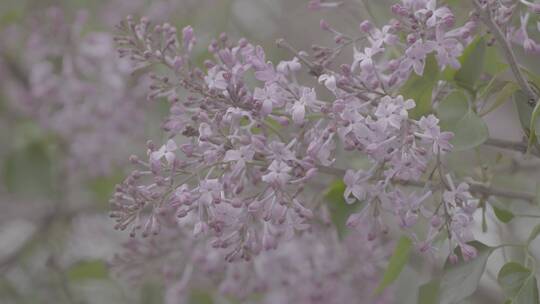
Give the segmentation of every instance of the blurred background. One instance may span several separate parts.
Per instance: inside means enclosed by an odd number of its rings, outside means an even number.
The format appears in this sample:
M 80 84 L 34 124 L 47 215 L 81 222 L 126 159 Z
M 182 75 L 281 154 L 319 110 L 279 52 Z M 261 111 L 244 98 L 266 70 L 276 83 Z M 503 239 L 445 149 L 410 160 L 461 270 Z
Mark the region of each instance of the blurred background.
M 389 1 L 345 1 L 345 5 L 335 10 L 310 11 L 306 0 L 0 0 L 0 303 L 163 303 L 163 291 L 158 280 L 147 279 L 134 285 L 110 269 L 109 264 L 128 237 L 126 233 L 116 232 L 108 215 L 108 201 L 117 183 L 125 177 L 130 154 L 145 155 L 145 143 L 148 138 L 161 142 L 160 122 L 166 114 L 167 103 L 146 101 L 147 80 L 137 75 L 130 76 L 126 63 L 117 58 L 112 39 L 115 25 L 128 15 L 146 16 L 157 22 L 167 21 L 179 28 L 192 24 L 199 39 L 196 50 L 199 63 L 210 57 L 206 47 L 212 38 L 225 31 L 234 40 L 244 37 L 264 47 L 270 60 L 275 62 L 292 56 L 275 46 L 276 39 L 283 38 L 300 50 L 309 50 L 312 44 L 332 45 L 332 37 L 319 30 L 319 20 L 324 17 L 330 24 L 346 33 L 355 33 L 361 20 L 373 17 L 381 23 L 389 18 Z M 522 132 L 514 107 L 509 103 L 487 116 L 491 137 L 520 140 Z M 426 276 L 422 273 L 408 268 L 397 285 L 399 303 L 415 303 L 415 289 Z M 534 192 L 536 185 L 529 180 L 538 167 L 531 166 L 533 173 L 505 175 L 500 179 L 502 184 Z M 498 231 L 518 240 L 521 230 L 531 226 L 531 221 Z M 191 295 L 190 303 L 214 303 L 204 290 Z M 494 281 L 488 277 L 478 299 L 497 292 Z M 473 158 L 477 155 L 460 155 L 449 162 L 458 169 L 463 163 L 463 157 Z M 481 156 L 488 160 L 497 158 L 497 151 L 484 149 Z M 524 164 L 511 159 L 503 164 L 506 169 Z M 482 235 L 480 228 L 478 234 L 488 242 L 495 240 L 490 234 Z M 534 58 L 523 58 L 535 70 Z M 343 59 L 350 61 L 351 53 L 344 52 Z M 446 1 L 456 6 L 463 6 L 457 1 Z M 306 83 L 315 81 L 307 76 Z

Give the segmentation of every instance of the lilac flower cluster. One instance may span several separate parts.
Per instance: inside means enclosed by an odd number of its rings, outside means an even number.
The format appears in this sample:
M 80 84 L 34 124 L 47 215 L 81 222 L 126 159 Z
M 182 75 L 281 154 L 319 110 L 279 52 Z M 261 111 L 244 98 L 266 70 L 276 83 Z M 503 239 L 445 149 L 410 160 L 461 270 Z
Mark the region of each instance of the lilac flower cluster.
M 8 92 L 13 95 L 11 107 L 25 116 L 34 118 L 43 129 L 57 137 L 62 149 L 67 155 L 67 166 L 72 169 L 68 172 L 77 172 L 83 167 L 91 176 L 109 174 L 114 166 L 125 162 L 126 149 L 142 138 L 145 86 L 143 82 L 129 77 L 130 67 L 126 60 L 119 60 L 115 53 L 112 35 L 102 32 L 92 32 L 84 33 L 87 16 L 84 12 L 80 12 L 73 22 L 58 8 L 50 8 L 41 16 L 37 16 L 24 26 L 32 28 L 30 36 L 21 38 L 25 51 L 15 60 L 3 69 L 10 84 Z M 110 147 L 108 154 L 101 151 L 104 146 Z
M 263 50 L 244 41 L 232 46 L 224 36 L 209 47 L 219 62 L 207 62 L 208 74 L 196 69 L 190 70 L 189 54 L 196 40 L 190 27 L 183 29 L 182 43 L 176 39 L 176 30 L 168 24 L 149 29 L 148 21 L 144 19 L 138 25 L 129 20 L 124 25 L 126 31 L 131 31 L 133 35 L 117 39 L 120 43 L 141 45 L 142 49 L 132 48 L 129 55 L 143 66 L 153 61 L 162 62 L 183 78 L 173 79 L 156 76 L 151 97 L 165 96 L 172 102 L 171 115 L 164 125 L 172 137 L 182 133 L 188 140 L 178 145 L 172 138 L 160 149 L 149 142 L 148 149 L 149 162 L 132 159 L 144 169 L 137 171 L 120 186 L 115 197 L 113 216 L 117 217 L 119 228 L 123 229 L 132 224 L 132 234 L 141 228 L 144 235 L 158 232 L 165 217 L 172 215 L 181 224 L 192 224 L 194 235 L 212 235 L 212 246 L 227 250 L 227 260 L 249 259 L 263 250 L 275 248 L 280 239 L 289 238 L 296 232 L 309 228 L 307 221 L 313 217 L 313 212 L 305 206 L 301 195 L 303 186 L 316 172 L 317 156 L 322 157 L 330 142 L 329 137 L 317 147 L 303 149 L 301 139 L 284 139 L 279 124 L 305 124 L 306 112 L 322 108 L 324 103 L 317 100 L 312 89 L 294 86 L 281 87 L 287 83 L 287 77 L 299 68 L 297 61 L 283 62 L 276 67 L 265 61 Z M 251 70 L 257 79 L 267 82 L 267 86 L 250 92 L 243 77 Z M 194 94 L 182 102 L 176 96 L 178 83 Z M 150 180 L 150 184 L 140 185 L 138 180 Z M 312 132 L 304 132 L 303 138 L 313 137 Z M 150 215 L 146 216 L 143 209 L 152 208 Z M 122 55 L 129 50 L 120 49 Z
M 342 46 L 354 44 L 354 60 L 348 72 L 355 75 L 355 85 L 360 82 L 371 89 L 389 90 L 408 78 L 411 71 L 422 76 L 427 56 L 434 54 L 441 70 L 448 66 L 455 69 L 459 68 L 460 64 L 457 59 L 463 51 L 463 44 L 469 43 L 479 23 L 473 14 L 465 24 L 459 27 L 455 27 L 455 16 L 447 6 L 438 6 L 434 0 L 415 0 L 411 1 L 402 1 L 392 6 L 391 10 L 395 17 L 379 29 L 368 20 L 362 22 L 359 27 L 362 35 L 358 37 L 351 37 L 332 28 L 325 22 L 321 22 L 321 28 L 333 33 L 335 41 Z M 332 48 L 316 47 L 317 62 L 323 66 L 328 64 L 342 48 Z M 390 51 L 394 52 L 397 50 L 401 56 L 384 56 Z M 362 49 L 355 45 L 360 41 L 367 42 Z
M 115 273 L 134 282 L 147 279 L 158 272 L 165 277 L 166 303 L 183 303 L 189 300 L 189 290 L 197 289 L 216 290 L 214 297 L 231 297 L 244 303 L 303 303 L 307 304 L 356 302 L 361 298 L 363 303 L 392 303 L 392 288 L 377 296 L 373 294 L 380 278 L 380 271 L 389 255 L 392 243 L 377 241 L 365 243 L 365 231 L 351 233 L 342 241 L 338 240 L 334 232 L 320 225 L 316 230 L 284 243 L 278 249 L 262 253 L 258 258 L 246 263 L 227 263 L 219 252 L 211 250 L 202 244 L 192 240 L 179 229 L 166 230 L 155 238 L 133 239 L 125 245 L 125 251 L 115 259 L 112 264 Z
M 374 291 L 380 279 L 380 270 L 388 257 L 389 247 L 379 242 L 362 243 L 366 236 L 358 233 L 347 236 L 342 242 L 323 235 L 311 236 L 285 244 L 282 249 L 270 253 L 261 257 L 260 264 L 261 274 L 272 272 L 274 276 L 265 276 L 265 286 L 268 292 L 264 303 L 338 303 L 353 302 L 360 298 L 367 303 L 389 303 L 393 300 L 391 288 L 379 296 L 374 296 Z
M 322 20 L 321 28 L 334 34 L 339 47 L 333 50 L 316 47 L 315 61 L 311 63 L 303 52 L 297 52 L 284 41 L 277 43 L 295 52 L 296 57 L 275 65 L 267 60 L 263 49 L 242 39 L 233 44 L 224 33 L 207 48 L 215 59 L 205 61 L 205 71 L 196 67 L 189 57 L 197 40 L 191 27 L 184 28 L 179 38 L 177 29 L 168 23 L 152 25 L 146 17 L 136 23 L 130 16 L 119 27 L 123 34 L 115 38 L 121 56 L 129 58 L 137 69 L 158 65 L 166 67 L 168 72 L 150 77 L 154 80 L 148 97 L 166 99 L 171 103 L 170 114 L 163 126 L 169 138 L 162 147 L 148 142 L 148 161 L 135 156 L 131 160 L 138 168 L 118 187 L 112 203 L 112 217 L 116 219 L 116 229 L 131 229 L 131 236 L 158 234 L 163 227 L 179 226 L 193 231 L 193 236 L 203 240 L 224 254 L 226 261 L 249 260 L 309 230 L 320 208 L 304 191 L 322 174 L 333 172 L 339 141 L 345 149 L 368 157 L 371 166 L 366 170 L 347 169 L 345 176 L 347 202 L 361 201 L 364 206 L 360 212 L 351 215 L 347 223 L 350 228 L 368 227 L 368 239 L 372 240 L 388 230 L 381 217 L 384 211 L 394 214 L 403 228 L 411 228 L 421 216 L 431 220 L 433 231 L 418 245 L 424 250 L 431 247 L 434 236 L 445 228 L 452 242 L 464 249 L 474 205 L 470 195 L 461 194 L 454 200 L 444 199 L 444 208 L 431 209 L 424 204 L 434 191 L 458 191 L 441 180 L 435 190 L 427 188 L 418 195 L 404 193 L 400 186 L 420 181 L 432 163 L 442 173 L 439 158 L 451 149 L 451 133 L 441 131 L 436 117 L 430 114 L 417 120 L 408 115 L 416 103 L 395 93 L 412 73 L 422 75 L 427 56 L 434 54 L 440 67 L 460 67 L 457 59 L 478 23 L 473 20 L 454 28 L 454 14 L 446 7 L 437 7 L 434 1 L 415 0 L 393 5 L 392 10 L 396 17 L 380 29 L 366 21 L 361 24 L 362 39 L 347 37 Z M 298 83 L 297 76 L 303 65 L 316 76 L 325 90 L 333 95 L 333 101 L 322 101 L 315 89 Z M 335 55 L 348 44 L 354 47 L 354 61 L 334 72 L 329 67 Z M 402 54 L 393 60 L 383 54 L 391 51 Z M 363 40 L 365 46 L 362 51 L 357 50 Z M 462 209 L 469 217 L 464 221 Z M 179 97 L 185 91 L 189 96 Z
M 532 30 L 537 32 L 540 31 L 540 22 L 537 21 L 533 26 L 530 21 L 530 13 L 539 14 L 540 12 L 540 4 L 533 1 L 519 0 L 493 1 L 487 1 L 479 1 L 481 6 L 489 15 L 495 24 L 499 27 L 503 34 L 508 40 L 521 45 L 527 53 L 534 54 L 540 54 L 540 43 L 536 42 L 528 33 Z M 512 17 L 517 14 L 519 14 L 520 26 L 516 28 L 512 25 L 511 21 Z

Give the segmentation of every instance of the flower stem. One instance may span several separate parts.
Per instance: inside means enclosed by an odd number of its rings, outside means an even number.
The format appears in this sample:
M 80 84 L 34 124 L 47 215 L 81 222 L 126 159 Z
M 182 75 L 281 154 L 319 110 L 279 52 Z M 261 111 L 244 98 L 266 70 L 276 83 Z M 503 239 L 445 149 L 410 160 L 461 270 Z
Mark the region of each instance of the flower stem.
M 498 43 L 501 47 L 504 54 L 517 82 L 521 88 L 527 95 L 529 99 L 529 104 L 534 104 L 538 101 L 538 97 L 525 78 L 520 69 L 515 55 L 509 42 L 505 37 L 499 26 L 493 20 L 489 9 L 483 9 L 479 2 L 475 0 L 473 2 L 479 15 L 482 21 L 489 29 Z
M 512 150 L 517 151 L 522 153 L 526 153 L 527 149 L 527 144 L 523 142 L 510 141 L 506 140 L 490 138 L 488 138 L 484 143 L 484 145 L 492 146 L 495 147 L 508 150 Z M 536 157 L 540 157 L 540 153 L 536 150 L 531 150 L 530 154 L 536 156 Z
M 520 199 L 526 201 L 533 204 L 536 198 L 535 194 L 526 192 L 521 192 L 504 189 L 497 187 L 490 186 L 479 183 L 469 183 L 470 185 L 469 191 L 473 193 L 486 195 L 487 196 L 495 196 L 508 198 L 515 199 Z M 321 173 L 332 175 L 342 178 L 345 174 L 346 170 L 338 168 L 319 165 L 318 168 Z M 397 184 L 400 184 L 405 186 L 420 187 L 422 188 L 426 186 L 427 182 L 410 180 L 393 179 L 392 181 Z

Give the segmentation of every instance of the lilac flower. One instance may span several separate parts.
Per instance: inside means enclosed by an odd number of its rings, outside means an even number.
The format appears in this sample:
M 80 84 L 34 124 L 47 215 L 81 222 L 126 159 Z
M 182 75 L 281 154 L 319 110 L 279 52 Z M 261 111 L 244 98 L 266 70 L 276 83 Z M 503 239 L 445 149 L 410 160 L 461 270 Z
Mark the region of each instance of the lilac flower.
M 297 100 L 291 108 L 291 113 L 294 124 L 301 125 L 304 123 L 306 111 L 306 108 L 313 109 L 318 104 L 316 94 L 314 89 L 303 88 L 299 100 Z
M 408 111 L 416 106 L 413 100 L 409 99 L 405 101 L 402 95 L 395 98 L 391 98 L 390 96 L 386 96 L 382 98 L 374 114 L 382 125 L 384 130 L 387 125 L 400 130 L 402 121 L 408 118 Z
M 294 56 L 293 60 L 289 61 L 282 61 L 277 65 L 276 70 L 280 73 L 284 75 L 287 75 L 292 72 L 296 72 L 300 70 L 301 69 L 301 65 L 298 58 Z
M 453 133 L 449 132 L 441 132 L 438 124 L 439 120 L 433 115 L 430 115 L 426 117 L 422 117 L 419 122 L 419 126 L 421 130 L 421 133 L 417 132 L 416 135 L 425 140 L 428 140 L 433 143 L 432 147 L 433 153 L 445 153 L 451 150 L 452 146 L 449 142 L 453 137 Z
M 282 90 L 277 84 L 271 84 L 262 88 L 264 89 L 259 88 L 255 88 L 253 96 L 256 100 L 258 100 L 262 102 L 260 113 L 265 116 L 271 114 L 273 109 L 281 107 L 284 105 L 284 99 L 283 95 Z
M 149 152 L 150 157 L 150 161 L 153 163 L 161 161 L 164 157 L 170 166 L 174 161 L 176 157 L 174 151 L 178 150 L 177 149 L 177 146 L 175 142 L 171 139 L 169 139 L 166 144 L 161 147 L 156 151 L 153 151 Z
M 362 170 L 354 171 L 348 169 L 343 179 L 346 186 L 344 197 L 348 204 L 352 204 L 357 200 L 361 201 L 365 201 L 369 192 L 369 186 L 368 181 L 371 176 L 369 173 Z
M 307 148 L 306 153 L 310 156 L 317 160 L 323 165 L 328 166 L 332 164 L 335 160 L 332 156 L 335 145 L 333 138 L 333 134 L 326 137 L 324 136 L 314 136 L 314 138 Z
M 187 53 L 191 53 L 194 46 L 196 42 L 196 37 L 195 39 L 193 28 L 190 26 L 186 26 L 186 27 L 182 29 L 182 34 L 183 44 L 185 48 Z
M 453 182 L 449 175 L 447 175 L 447 181 L 450 187 L 450 190 L 444 192 L 443 197 L 444 201 L 448 204 L 455 206 L 462 205 L 473 198 L 469 192 L 469 185 L 465 183 L 460 183 L 456 188 Z
M 328 89 L 333 92 L 337 89 L 336 80 L 335 76 L 326 74 L 322 74 L 318 79 L 319 83 L 324 84 L 324 86 Z
M 436 51 L 436 57 L 438 62 L 443 70 L 445 66 L 450 65 L 454 69 L 460 69 L 460 64 L 457 58 L 462 54 L 463 48 L 461 44 L 457 39 L 445 36 L 445 31 L 441 27 L 437 27 L 435 40 L 426 41 L 424 45 L 428 49 Z
M 387 25 L 383 26 L 381 30 L 375 28 L 368 32 L 370 33 L 369 39 L 372 45 L 375 49 L 379 49 L 383 48 L 383 44 L 385 44 L 391 46 L 395 45 L 399 40 L 397 36 L 392 33 L 392 28 L 390 25 Z
M 476 209 L 478 204 L 478 200 L 474 199 L 469 192 L 469 186 L 465 183 L 461 183 L 456 187 L 450 175 L 446 175 L 446 179 L 450 190 L 443 191 L 443 201 L 446 205 L 446 209 L 449 213 L 450 219 L 450 240 L 456 243 L 460 248 L 463 254 L 464 259 L 467 260 L 476 257 L 476 250 L 466 243 L 473 239 L 473 235 L 471 229 L 474 220 L 472 216 Z
M 208 71 L 208 75 L 206 77 L 205 75 L 205 80 L 209 88 L 212 89 L 224 90 L 227 88 L 228 84 L 224 77 L 225 71 L 220 71 L 218 66 L 215 66 Z
M 220 202 L 221 198 L 221 193 L 222 185 L 218 179 L 205 179 L 200 182 L 198 189 L 199 193 L 200 193 L 199 202 L 203 204 L 208 205 L 212 203 L 216 203 Z
M 513 38 L 523 45 L 524 50 L 529 53 L 535 54 L 540 52 L 540 44 L 536 43 L 533 39 L 530 38 L 527 29 L 529 18 L 529 13 L 525 13 L 520 17 L 520 21 L 521 25 L 519 30 L 516 31 Z
M 263 181 L 279 187 L 282 187 L 289 181 L 290 177 L 289 173 L 291 172 L 292 168 L 289 167 L 285 162 L 274 160 L 270 165 L 268 169 L 269 172 L 265 175 L 261 177 Z
M 267 151 L 269 155 L 269 159 L 275 160 L 276 161 L 280 161 L 284 162 L 296 160 L 295 154 L 290 150 L 291 147 L 294 143 L 294 141 L 286 145 L 284 143 L 276 141 L 272 141 L 266 148 L 268 149 Z
M 233 176 L 237 176 L 241 171 L 245 169 L 246 163 L 252 160 L 255 152 L 251 147 L 244 146 L 237 150 L 228 150 L 225 155 L 223 161 L 228 162 L 235 162 L 234 168 L 231 173 Z
M 406 55 L 403 59 L 400 64 L 399 69 L 402 74 L 408 74 L 412 68 L 416 74 L 422 76 L 425 64 L 425 60 L 426 56 L 430 49 L 420 40 L 418 40 L 414 43 L 406 50 L 405 55 Z
M 381 52 L 382 49 L 375 46 L 371 47 L 366 47 L 363 52 L 358 51 L 355 46 L 354 49 L 354 60 L 352 65 L 351 68 L 353 71 L 357 69 L 357 67 L 359 67 L 363 70 L 372 70 L 374 65 L 373 56 L 374 56 Z
M 437 7 L 437 0 L 429 0 L 425 2 L 425 8 L 417 10 L 416 15 L 431 16 L 426 19 L 426 25 L 430 27 L 434 27 L 439 23 L 439 19 L 444 21 L 451 18 L 453 21 L 453 15 L 450 10 L 446 7 Z
M 432 191 L 427 191 L 422 196 L 418 196 L 414 193 L 406 194 L 399 190 L 395 190 L 392 194 L 391 200 L 393 200 L 394 208 L 393 208 L 400 219 L 400 226 L 403 228 L 410 228 L 415 225 L 418 219 L 421 215 L 423 211 L 422 204 L 428 197 L 432 195 Z

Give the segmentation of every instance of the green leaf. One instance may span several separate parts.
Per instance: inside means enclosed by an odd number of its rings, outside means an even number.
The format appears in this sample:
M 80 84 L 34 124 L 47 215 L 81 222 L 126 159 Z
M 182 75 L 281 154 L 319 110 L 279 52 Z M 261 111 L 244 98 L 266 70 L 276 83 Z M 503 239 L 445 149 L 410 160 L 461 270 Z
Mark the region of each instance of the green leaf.
M 487 46 L 486 49 L 484 59 L 484 71 L 489 74 L 494 75 L 504 72 L 508 68 L 508 64 L 500 61 L 502 57 L 499 51 L 499 48 L 495 46 Z
M 486 46 L 483 63 L 483 71 L 491 75 L 495 75 L 501 73 L 508 68 L 508 65 L 500 61 L 501 55 L 500 55 L 497 47 L 492 47 Z M 442 79 L 448 81 L 454 81 L 456 75 L 458 71 L 451 68 L 447 67 L 442 74 Z M 459 59 L 460 63 L 463 65 L 466 60 L 469 56 L 472 51 L 472 48 L 476 48 L 478 46 L 475 44 L 469 44 L 462 55 Z
M 458 121 L 448 130 L 454 133 L 454 137 L 451 142 L 454 147 L 454 151 L 462 151 L 471 149 L 480 145 L 485 142 L 489 136 L 489 132 L 487 127 L 485 123 L 476 113 L 469 111 Z
M 483 143 L 489 136 L 488 129 L 484 121 L 475 113 L 470 109 L 467 96 L 463 91 L 457 90 L 451 93 L 443 100 L 442 100 L 437 109 L 438 116 L 441 122 L 440 125 L 443 130 L 454 132 L 454 137 L 451 142 L 454 147 L 454 151 L 461 151 L 473 148 Z
M 539 147 L 537 144 L 539 141 L 538 135 L 540 135 L 540 119 L 537 118 L 540 114 L 540 103 L 537 103 L 534 109 L 528 102 L 528 98 L 526 94 L 521 90 L 516 90 L 513 95 L 514 103 L 516 107 L 522 127 L 526 136 L 528 137 L 528 153 L 533 146 Z
M 388 266 L 379 285 L 375 291 L 376 294 L 380 294 L 384 289 L 396 280 L 401 272 L 408 261 L 410 253 L 412 246 L 412 242 L 407 236 L 402 236 L 399 240 L 390 259 Z
M 471 260 L 453 265 L 447 262 L 446 270 L 441 280 L 439 301 L 439 304 L 453 304 L 458 303 L 473 294 L 476 289 L 484 271 L 489 257 L 494 249 L 479 242 L 468 243 L 477 249 L 478 253 L 477 257 Z
M 88 261 L 82 261 L 75 264 L 70 267 L 67 272 L 67 275 L 70 281 L 79 281 L 91 279 L 103 279 L 108 277 L 108 271 L 107 267 L 103 261 L 99 260 L 90 260 Z
M 531 231 L 531 232 L 527 240 L 527 245 L 529 245 L 532 241 L 536 239 L 540 233 L 540 224 L 537 224 Z
M 426 114 L 431 112 L 432 108 L 432 91 L 438 80 L 439 69 L 435 57 L 431 55 L 426 58 L 426 61 L 423 75 L 419 76 L 413 72 L 407 81 L 402 87 L 400 92 L 405 98 L 409 98 L 414 100 L 417 106 L 409 112 L 410 117 L 417 119 Z
M 539 300 L 537 282 L 533 272 L 529 269 L 518 263 L 514 262 L 509 262 L 503 266 L 499 272 L 497 279 L 506 297 L 514 304 L 538 304 Z
M 512 82 L 507 82 L 497 95 L 497 96 L 494 101 L 487 110 L 484 111 L 479 115 L 482 116 L 486 115 L 499 107 L 509 100 L 517 89 L 519 89 L 518 85 Z
M 358 210 L 360 205 L 359 203 L 349 204 L 345 201 L 344 197 L 344 193 L 346 186 L 342 180 L 335 180 L 326 191 L 324 197 L 328 204 L 328 208 L 331 216 L 331 219 L 337 230 L 339 237 L 343 238 L 347 231 L 346 222 L 350 215 Z
M 436 111 L 437 115 L 440 120 L 443 127 L 450 127 L 458 121 L 469 112 L 469 104 L 467 95 L 463 91 L 459 90 L 455 90 L 446 96 L 439 104 Z
M 521 66 L 520 68 L 526 73 L 528 77 L 530 82 L 538 89 L 540 89 L 540 76 L 533 72 Z
M 450 82 L 454 81 L 455 73 L 456 75 L 457 70 L 453 69 L 452 68 L 447 66 L 444 70 L 440 75 L 440 79 L 446 81 Z
M 439 302 L 439 296 L 440 280 L 436 279 L 424 284 L 419 287 L 417 304 L 438 304 Z
M 483 37 L 479 37 L 468 45 L 465 49 L 460 59 L 461 66 L 459 70 L 455 74 L 454 78 L 457 84 L 467 89 L 467 90 L 474 91 L 476 87 L 476 84 L 481 75 L 483 71 L 485 51 L 486 49 L 486 44 Z
M 531 115 L 534 108 L 528 103 L 528 98 L 526 94 L 521 90 L 514 91 L 513 97 L 514 103 L 516 107 L 522 127 L 524 130 L 527 136 L 530 134 Z
M 497 207 L 493 205 L 492 206 L 493 210 L 495 215 L 501 222 L 506 223 L 510 222 L 514 217 L 514 214 L 511 212 L 505 209 Z

